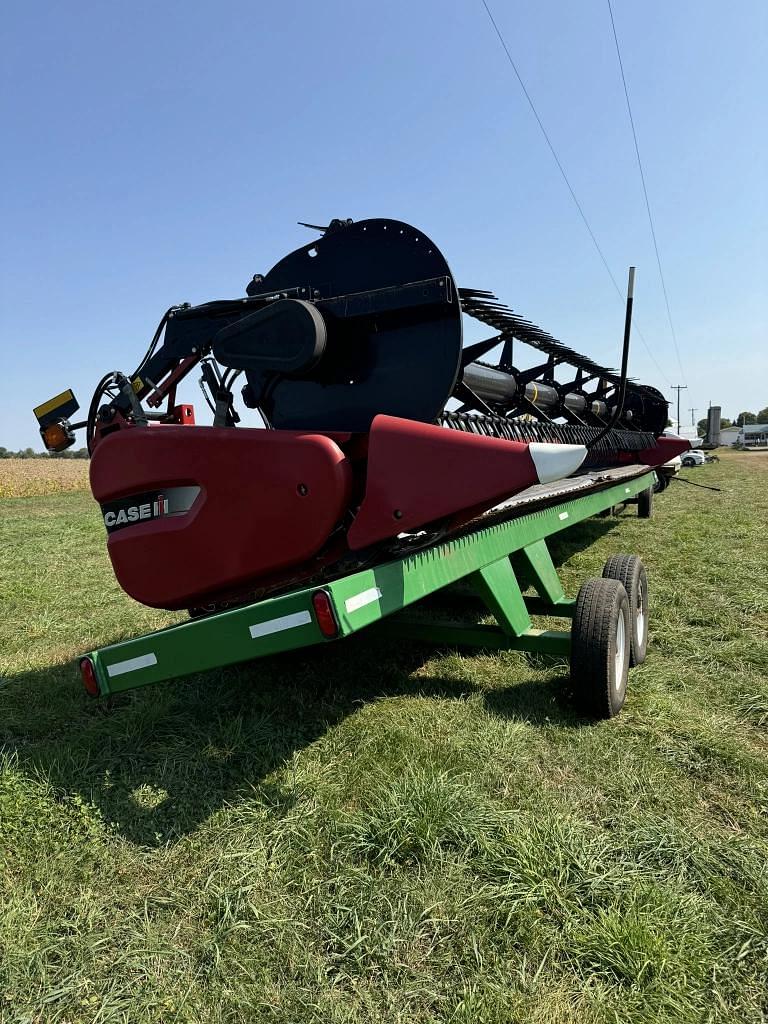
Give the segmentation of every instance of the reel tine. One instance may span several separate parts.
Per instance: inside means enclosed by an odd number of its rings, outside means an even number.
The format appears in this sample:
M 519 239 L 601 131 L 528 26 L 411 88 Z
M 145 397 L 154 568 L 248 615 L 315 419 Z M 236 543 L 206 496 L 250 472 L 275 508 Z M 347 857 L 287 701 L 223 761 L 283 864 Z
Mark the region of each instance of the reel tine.
M 577 368 L 599 373 L 606 378 L 615 382 L 618 378 L 614 368 L 602 367 L 593 360 L 577 352 L 554 337 L 532 322 L 518 315 L 491 292 L 460 288 L 458 290 L 463 312 L 503 333 L 550 355 L 555 355 Z

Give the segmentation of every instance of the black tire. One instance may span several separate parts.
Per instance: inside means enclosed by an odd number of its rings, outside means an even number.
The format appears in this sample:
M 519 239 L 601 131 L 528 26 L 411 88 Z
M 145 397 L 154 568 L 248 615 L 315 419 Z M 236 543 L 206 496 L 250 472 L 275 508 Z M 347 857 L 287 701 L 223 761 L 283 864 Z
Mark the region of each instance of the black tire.
M 651 486 L 638 494 L 637 502 L 638 506 L 638 516 L 641 518 L 649 518 L 652 516 L 653 508 L 654 488 Z
M 661 493 L 665 491 L 669 485 L 669 478 L 666 473 L 656 471 L 656 482 L 654 486 L 655 493 Z
M 683 457 L 681 461 L 683 467 L 690 468 L 696 466 L 695 460 L 685 457 Z
M 639 556 L 624 554 L 617 554 L 608 559 L 603 569 L 603 578 L 618 580 L 625 588 L 629 603 L 630 627 L 630 651 L 629 666 L 634 667 L 642 664 L 646 657 L 648 638 L 648 590 L 646 570 Z
M 598 719 L 612 718 L 620 712 L 625 700 L 629 662 L 630 635 L 629 602 L 623 584 L 613 579 L 590 578 L 581 586 L 577 599 L 571 633 L 571 679 L 576 703 L 585 714 Z

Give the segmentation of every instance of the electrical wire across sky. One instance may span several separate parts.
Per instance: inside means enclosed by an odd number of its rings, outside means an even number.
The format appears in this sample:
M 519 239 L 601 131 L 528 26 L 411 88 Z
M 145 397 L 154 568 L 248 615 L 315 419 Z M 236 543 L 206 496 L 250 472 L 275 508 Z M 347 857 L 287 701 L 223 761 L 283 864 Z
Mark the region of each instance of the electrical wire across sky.
M 565 170 L 549 134 L 546 129 L 500 29 L 486 0 L 481 0 L 488 17 L 533 114 L 575 206 L 615 290 L 623 306 L 625 299 L 624 294 L 619 286 Z M 669 321 L 680 370 L 684 377 L 677 341 L 673 326 L 667 292 L 661 267 L 661 262 L 639 152 L 624 74 L 614 27 L 614 34 L 630 118 L 646 203 Z M 671 380 L 661 367 L 645 337 L 641 330 L 636 326 L 634 327 L 654 365 L 669 387 L 671 387 Z M 613 15 L 611 10 L 611 21 L 613 25 Z
M 679 350 L 676 334 L 673 322 L 667 290 L 648 193 L 628 90 L 614 18 L 611 0 L 607 0 L 611 24 L 626 102 L 640 177 L 658 268 L 671 334 L 675 350 L 678 365 L 683 381 L 687 384 Z

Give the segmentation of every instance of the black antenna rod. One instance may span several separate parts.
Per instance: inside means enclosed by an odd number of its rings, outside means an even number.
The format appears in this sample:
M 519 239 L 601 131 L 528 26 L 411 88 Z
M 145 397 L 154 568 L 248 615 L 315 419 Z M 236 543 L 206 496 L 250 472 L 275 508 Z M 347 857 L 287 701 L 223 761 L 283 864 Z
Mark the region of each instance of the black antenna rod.
M 610 420 L 599 434 L 591 440 L 587 447 L 591 449 L 614 428 L 623 411 L 626 394 L 629 350 L 632 316 L 635 272 L 636 268 L 630 265 L 628 280 L 621 370 L 620 387 L 617 402 Z

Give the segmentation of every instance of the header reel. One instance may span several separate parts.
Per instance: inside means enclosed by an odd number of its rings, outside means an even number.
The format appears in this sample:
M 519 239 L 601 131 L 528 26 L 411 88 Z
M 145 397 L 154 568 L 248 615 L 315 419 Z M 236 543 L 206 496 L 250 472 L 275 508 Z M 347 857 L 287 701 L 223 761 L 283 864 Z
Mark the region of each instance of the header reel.
M 244 298 L 173 307 L 166 312 L 141 363 L 130 377 L 115 373 L 102 379 L 84 424 L 68 425 L 73 401 L 52 408 L 48 402 L 37 411 L 46 448 L 57 450 L 74 442 L 73 429 L 85 425 L 89 450 L 103 436 L 122 426 L 181 422 L 175 389 L 194 367 L 202 363 L 202 384 L 217 426 L 235 426 L 238 420 L 232 388 L 238 375 L 246 379 L 241 395 L 245 406 L 258 410 L 268 428 L 365 433 L 378 414 L 466 429 L 455 407 L 469 418 L 486 417 L 488 430 L 498 435 L 498 420 L 514 420 L 530 441 L 552 435 L 546 425 L 559 424 L 561 438 L 596 436 L 616 414 L 621 378 L 615 371 L 575 352 L 498 301 L 490 292 L 458 288 L 442 253 L 428 237 L 408 224 L 387 218 L 332 222 L 318 239 L 285 256 L 266 274 L 253 277 Z M 656 389 L 629 381 L 612 437 L 618 449 L 629 432 L 658 436 L 666 425 L 667 403 Z M 462 312 L 488 325 L 495 332 L 486 340 L 462 348 Z M 518 368 L 513 361 L 515 341 L 540 351 L 545 358 L 529 369 Z

